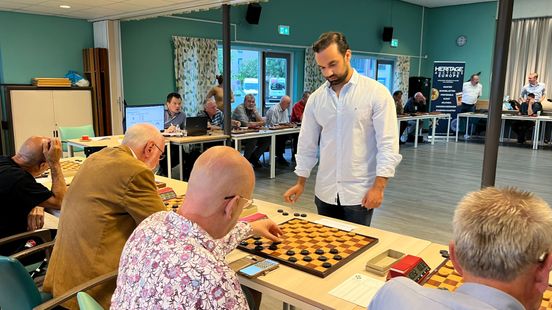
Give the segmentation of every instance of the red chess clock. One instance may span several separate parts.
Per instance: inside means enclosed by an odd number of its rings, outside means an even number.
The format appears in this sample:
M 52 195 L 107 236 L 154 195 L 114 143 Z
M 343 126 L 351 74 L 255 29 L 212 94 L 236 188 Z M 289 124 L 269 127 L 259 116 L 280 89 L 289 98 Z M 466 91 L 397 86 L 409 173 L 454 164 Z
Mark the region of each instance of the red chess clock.
M 406 255 L 390 267 L 387 277 L 387 281 L 392 278 L 400 276 L 408 277 L 418 283 L 422 283 L 423 280 L 429 275 L 430 267 L 424 262 L 422 258 L 415 256 L 410 255 Z

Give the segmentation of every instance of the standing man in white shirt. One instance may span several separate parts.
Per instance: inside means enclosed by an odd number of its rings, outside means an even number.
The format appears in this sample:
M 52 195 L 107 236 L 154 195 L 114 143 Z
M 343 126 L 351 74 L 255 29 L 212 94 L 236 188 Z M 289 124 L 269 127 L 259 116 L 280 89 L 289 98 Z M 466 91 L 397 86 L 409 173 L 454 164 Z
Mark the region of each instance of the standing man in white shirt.
M 462 92 L 462 100 L 461 104 L 459 108 L 459 113 L 474 112 L 478 98 L 482 95 L 482 85 L 479 83 L 480 79 L 477 74 L 473 74 L 468 82 L 463 83 Z M 465 130 L 466 132 L 464 137 L 468 137 L 469 123 L 467 123 Z
M 310 96 L 304 112 L 296 157 L 297 164 L 295 171 L 298 177 L 297 183 L 285 192 L 284 197 L 287 202 L 294 203 L 304 191 L 305 182 L 321 154 L 315 189 L 315 201 L 319 214 L 370 226 L 373 209 L 381 206 L 388 179 L 394 176 L 395 170 L 402 158 L 399 152 L 399 141 L 394 100 L 387 89 L 375 80 L 359 75 L 351 66 L 350 62 L 352 53 L 344 35 L 338 32 L 326 32 L 313 45 L 316 61 L 327 81 Z
M 460 108 L 460 113 L 471 112 L 475 112 L 475 107 L 478 99 L 482 93 L 482 85 L 479 83 L 480 79 L 478 75 L 472 74 L 468 82 L 463 83 L 462 94 L 462 100 Z

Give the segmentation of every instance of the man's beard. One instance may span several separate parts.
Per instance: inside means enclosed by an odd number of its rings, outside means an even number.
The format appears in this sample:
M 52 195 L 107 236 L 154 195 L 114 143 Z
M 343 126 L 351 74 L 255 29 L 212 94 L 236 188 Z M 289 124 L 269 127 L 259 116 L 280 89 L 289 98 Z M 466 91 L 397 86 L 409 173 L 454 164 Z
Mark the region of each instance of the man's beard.
M 331 76 L 326 78 L 326 79 L 330 84 L 331 85 L 338 85 L 342 83 L 346 80 L 349 71 L 347 67 L 345 71 L 342 76 L 336 76 L 335 74 Z M 334 78 L 333 77 L 337 78 L 334 80 L 330 80 L 330 78 Z

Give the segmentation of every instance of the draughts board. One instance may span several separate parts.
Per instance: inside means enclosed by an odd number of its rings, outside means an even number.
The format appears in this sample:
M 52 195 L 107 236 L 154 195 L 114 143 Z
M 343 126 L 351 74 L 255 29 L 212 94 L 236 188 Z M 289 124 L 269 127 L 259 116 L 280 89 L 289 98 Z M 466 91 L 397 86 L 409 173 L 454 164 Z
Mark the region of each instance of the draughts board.
M 165 206 L 167 211 L 175 211 L 175 213 L 182 203 L 184 198 L 184 195 L 179 195 L 175 197 L 164 201 Z
M 279 225 L 284 233 L 282 243 L 276 244 L 266 238 L 257 236 L 251 237 L 241 242 L 238 248 L 247 252 L 277 261 L 286 265 L 323 278 L 335 271 L 348 262 L 377 243 L 379 239 L 372 237 L 345 231 L 301 219 L 295 218 Z
M 75 172 L 79 170 L 81 166 L 83 161 L 75 159 L 73 160 L 60 161 L 61 168 L 64 173 L 72 171 Z
M 462 277 L 455 271 L 452 263 L 449 259 L 445 259 L 429 276 L 426 281 L 422 285 L 426 287 L 444 289 L 451 291 L 455 291 L 463 282 Z M 543 297 L 541 304 L 540 310 L 552 309 L 552 286 L 549 286 L 547 290 L 544 292 Z

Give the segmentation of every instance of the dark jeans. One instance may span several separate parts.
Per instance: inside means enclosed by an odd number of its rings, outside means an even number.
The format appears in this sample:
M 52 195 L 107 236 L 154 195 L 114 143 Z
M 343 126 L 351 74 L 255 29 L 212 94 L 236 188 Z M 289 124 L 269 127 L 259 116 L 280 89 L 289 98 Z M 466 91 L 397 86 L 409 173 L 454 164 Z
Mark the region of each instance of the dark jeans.
M 252 163 L 258 162 L 261 155 L 268 150 L 271 143 L 270 138 L 261 138 L 257 139 L 251 139 L 243 140 L 242 144 L 244 151 L 244 157 Z
M 295 156 L 297 152 L 298 142 L 298 138 L 299 134 L 297 133 L 289 135 L 292 137 L 292 159 L 295 160 Z
M 516 133 L 517 137 L 518 143 L 524 143 L 526 139 L 526 135 L 528 131 L 533 129 L 535 123 L 531 121 L 512 121 L 511 126 L 512 130 Z M 534 139 L 538 139 L 537 137 L 533 137 Z
M 458 107 L 458 113 L 475 112 L 475 104 L 471 105 L 463 103 L 460 104 L 462 105 Z M 461 124 L 458 124 L 458 127 L 461 133 L 465 129 L 465 133 L 468 134 L 469 132 L 469 121 L 468 123 L 466 127 L 466 128 L 463 128 L 462 124 L 464 124 L 462 121 Z
M 367 209 L 359 205 L 344 206 L 340 204 L 339 197 L 338 195 L 337 200 L 337 205 L 328 204 L 322 201 L 317 197 L 315 195 L 315 203 L 317 207 L 318 214 L 334 218 L 351 222 L 367 226 L 370 226 L 373 213 L 373 209 Z
M 275 155 L 278 157 L 282 157 L 283 159 L 283 155 L 285 152 L 285 147 L 288 140 L 292 139 L 292 135 L 277 135 L 276 138 L 276 146 Z

